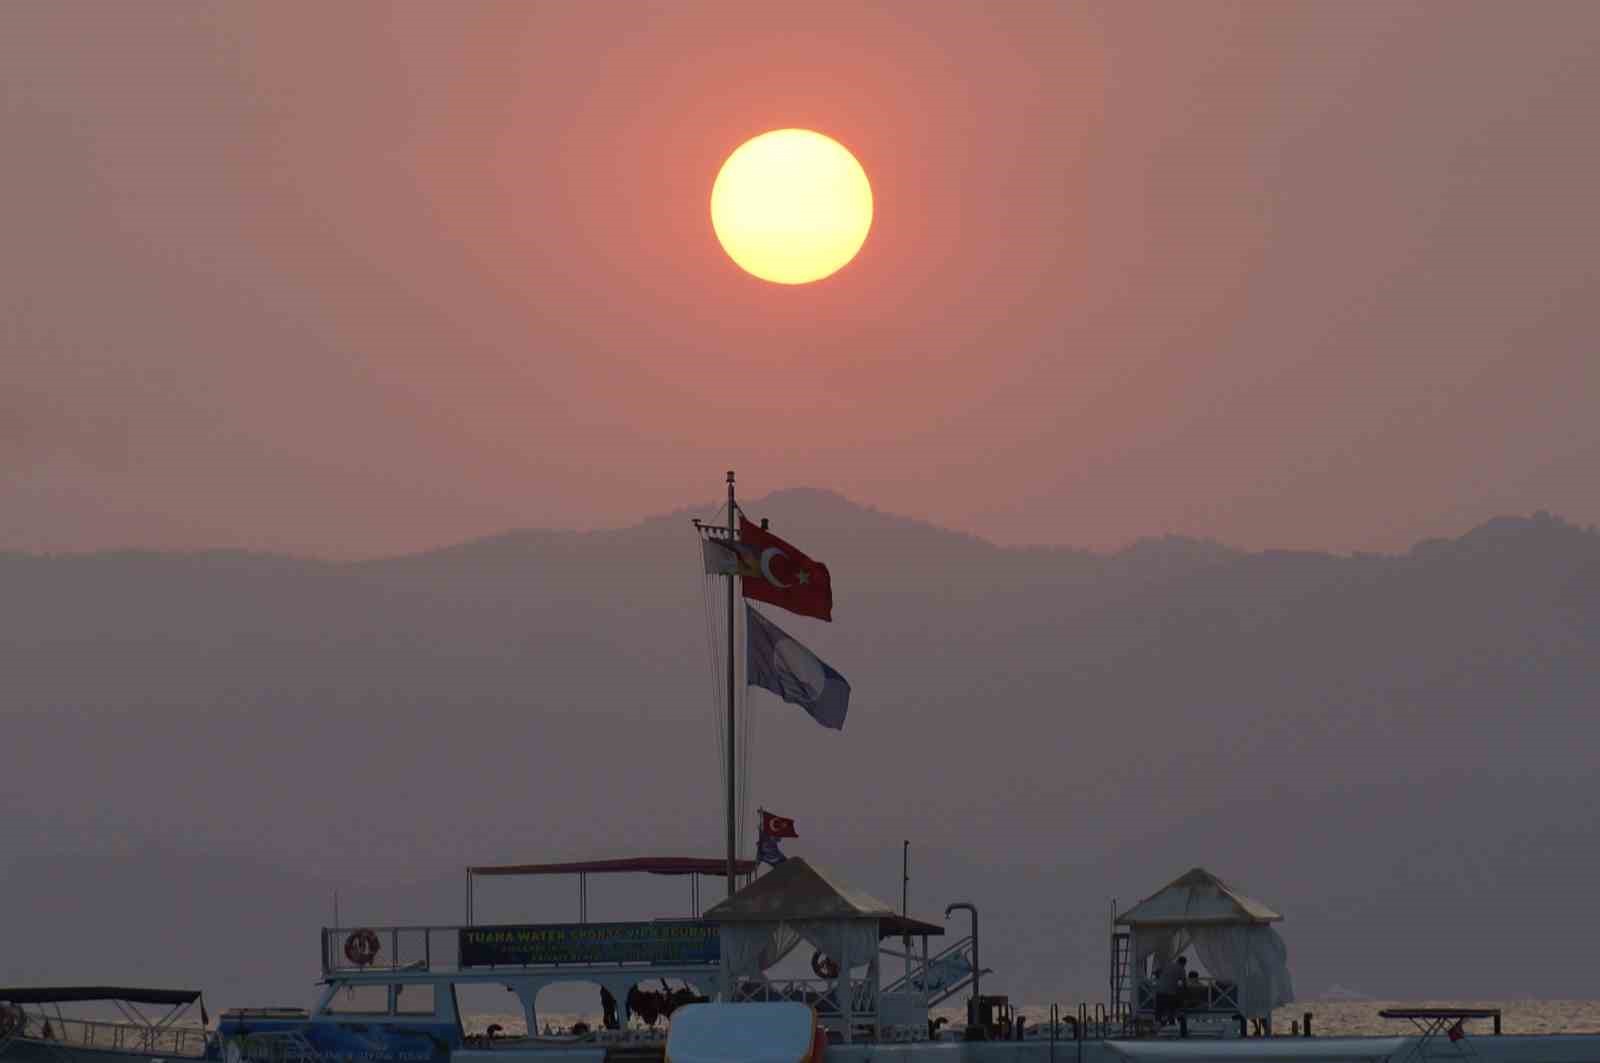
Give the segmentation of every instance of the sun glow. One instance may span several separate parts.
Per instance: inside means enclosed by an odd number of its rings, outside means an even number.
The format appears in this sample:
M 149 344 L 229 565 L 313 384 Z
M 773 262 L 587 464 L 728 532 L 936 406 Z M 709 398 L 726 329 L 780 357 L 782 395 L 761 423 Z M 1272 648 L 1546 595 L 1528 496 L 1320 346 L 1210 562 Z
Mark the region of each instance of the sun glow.
M 866 240 L 873 218 L 872 190 L 862 166 L 848 150 L 832 139 L 814 131 L 793 128 L 770 131 L 743 143 L 724 163 L 712 188 L 710 208 L 713 227 L 721 245 L 736 264 L 758 278 L 780 284 L 796 285 L 814 282 L 835 273 L 854 258 Z

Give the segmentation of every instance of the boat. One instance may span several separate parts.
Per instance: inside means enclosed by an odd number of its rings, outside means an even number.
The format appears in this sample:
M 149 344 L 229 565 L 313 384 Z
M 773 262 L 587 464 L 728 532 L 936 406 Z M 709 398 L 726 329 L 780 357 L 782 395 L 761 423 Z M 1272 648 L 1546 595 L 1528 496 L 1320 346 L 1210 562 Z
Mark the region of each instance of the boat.
M 735 829 L 736 581 L 766 579 L 765 602 L 808 582 L 773 570 L 787 544 L 747 519 L 738 506 L 729 472 L 726 523 L 697 523 L 709 576 L 727 578 L 726 663 L 726 857 L 661 857 L 468 867 L 466 917 L 463 923 L 321 928 L 321 992 L 309 1010 L 249 1009 L 224 1012 L 217 1033 L 226 1063 L 514 1063 L 550 1060 L 670 1059 L 672 1063 L 749 1063 L 748 1043 L 769 1021 L 784 1031 L 772 1059 L 856 1063 L 883 1058 L 913 1063 L 1173 1063 L 1369 1060 L 1395 1063 L 1467 1056 L 1491 1063 L 1600 1063 L 1600 1036 L 1499 1036 L 1482 1034 L 1481 1015 L 1468 1009 L 1384 1013 L 1416 1026 L 1392 1037 L 1312 1037 L 1309 1021 L 1298 1037 L 1271 1030 L 1271 1012 L 1293 998 L 1277 912 L 1197 867 L 1111 919 L 1109 996 L 1102 1004 L 1021 1017 L 1005 994 L 984 993 L 977 905 L 953 900 L 938 921 L 916 919 L 805 860 L 759 849 L 768 868 L 738 858 Z M 480 876 L 571 875 L 579 885 L 577 923 L 503 924 L 478 920 L 473 889 Z M 615 872 L 688 877 L 691 907 L 685 918 L 590 923 L 587 902 L 588 876 Z M 538 994 L 550 985 L 577 981 L 598 986 L 603 1018 L 555 1029 L 538 1014 Z M 812 711 L 822 688 L 840 677 L 786 635 L 779 669 L 799 661 L 810 670 L 793 684 L 766 687 Z M 478 1029 L 461 1004 L 463 994 L 487 986 L 503 991 L 514 1018 Z M 1212 975 L 1173 986 L 1155 973 L 1190 948 Z M 934 1009 L 965 994 L 967 1021 L 943 1026 Z M 722 878 L 728 896 L 703 908 L 698 887 L 702 878 Z M 787 956 L 803 959 L 809 945 L 809 971 L 779 975 Z M 816 718 L 830 727 L 842 724 L 843 706 L 836 704 Z M 966 914 L 967 933 L 951 933 L 956 913 Z M 771 624 L 751 610 L 743 626 Z M 803 1018 L 811 1040 L 790 1028 Z
M 207 1028 L 209 1021 L 200 991 L 108 986 L 0 988 L 0 1063 L 165 1063 L 169 1060 L 219 1060 L 219 1043 Z M 113 1020 L 63 1012 L 63 1005 L 114 1010 L 120 1018 Z M 167 1010 L 151 1018 L 140 1007 L 161 1007 Z M 200 1024 L 188 1020 L 192 1008 L 199 1004 Z

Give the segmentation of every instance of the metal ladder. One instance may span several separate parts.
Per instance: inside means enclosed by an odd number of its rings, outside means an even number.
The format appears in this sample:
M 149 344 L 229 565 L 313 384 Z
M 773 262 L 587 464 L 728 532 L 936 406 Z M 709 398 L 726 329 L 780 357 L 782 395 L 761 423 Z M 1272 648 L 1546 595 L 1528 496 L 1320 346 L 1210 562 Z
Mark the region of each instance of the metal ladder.
M 920 988 L 917 984 L 925 980 L 925 972 L 936 967 L 941 960 L 956 954 L 964 954 L 970 969 L 972 939 L 969 935 L 956 941 L 930 957 L 926 966 L 918 962 L 908 978 L 904 974 L 882 988 L 882 993 L 898 993 Z M 969 969 L 950 983 L 929 992 L 928 1003 L 930 1007 L 942 1002 L 967 988 L 973 980 L 973 972 Z
M 1110 1007 L 1113 1019 L 1119 1017 L 1128 1005 L 1128 991 L 1130 979 L 1130 968 L 1131 936 L 1129 931 L 1113 931 L 1111 936 L 1110 963 Z

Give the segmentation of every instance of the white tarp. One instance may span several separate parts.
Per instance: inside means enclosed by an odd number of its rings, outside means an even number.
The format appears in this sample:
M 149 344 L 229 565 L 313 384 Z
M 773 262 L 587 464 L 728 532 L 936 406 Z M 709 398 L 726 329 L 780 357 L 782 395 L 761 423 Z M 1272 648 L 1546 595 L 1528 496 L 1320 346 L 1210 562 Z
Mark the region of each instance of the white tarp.
M 667 1063 L 806 1063 L 811 1059 L 817 1019 L 811 1006 L 785 1001 L 780 1003 L 692 1004 L 678 1009 L 673 1016 L 665 1052 Z

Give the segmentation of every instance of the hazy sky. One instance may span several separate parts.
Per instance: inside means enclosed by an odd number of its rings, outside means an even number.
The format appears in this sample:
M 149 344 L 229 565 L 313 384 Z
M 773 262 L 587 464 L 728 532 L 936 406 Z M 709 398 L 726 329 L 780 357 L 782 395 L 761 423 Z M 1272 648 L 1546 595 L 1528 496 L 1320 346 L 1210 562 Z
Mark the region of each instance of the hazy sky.
M 1115 545 L 1140 535 L 1181 532 L 1255 545 L 1386 548 L 1536 507 L 1599 521 L 1600 377 L 1600 151 L 1593 130 L 1600 77 L 1600 4 L 1576 3 L 943 4 L 520 3 L 4 4 L 0 12 L 0 550 L 229 545 L 342 555 L 395 552 L 523 525 L 598 527 L 714 497 L 730 465 L 753 494 L 804 483 L 1004 541 Z M 785 125 L 818 128 L 852 148 L 875 185 L 877 220 L 859 259 L 828 281 L 796 290 L 741 273 L 716 246 L 706 202 L 720 160 L 748 136 Z

